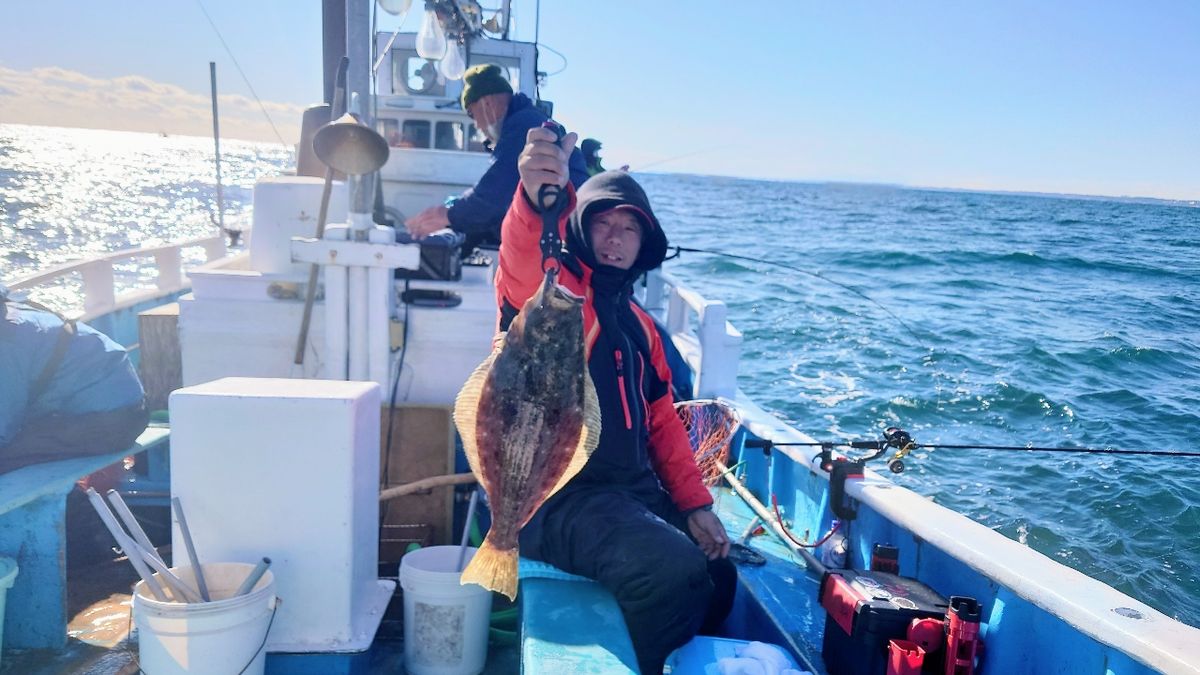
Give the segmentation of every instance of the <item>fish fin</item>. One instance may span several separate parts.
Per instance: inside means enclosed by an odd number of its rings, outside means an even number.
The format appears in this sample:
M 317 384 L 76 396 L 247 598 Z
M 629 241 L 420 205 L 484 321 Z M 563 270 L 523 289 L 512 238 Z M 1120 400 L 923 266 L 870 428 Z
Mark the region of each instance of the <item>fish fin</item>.
M 598 445 L 602 426 L 602 416 L 596 389 L 590 373 L 585 372 L 584 393 L 584 432 L 581 436 L 581 448 L 589 459 Z
M 454 420 L 463 444 L 465 454 L 472 472 L 480 482 L 484 481 L 480 467 L 479 452 L 476 437 L 476 429 L 479 401 L 488 374 L 500 350 L 496 348 L 471 374 L 456 397 L 453 415 Z M 495 343 L 502 344 L 501 333 Z
M 460 575 L 460 585 L 471 583 L 479 585 L 489 590 L 501 593 L 511 600 L 515 600 L 518 587 L 518 552 L 516 548 L 504 550 L 495 547 L 488 536 Z
M 577 446 L 565 471 L 554 487 L 547 495 L 546 499 L 558 492 L 569 481 L 581 471 L 598 445 L 601 428 L 601 413 L 596 390 L 591 375 L 585 372 L 584 379 L 583 423 Z

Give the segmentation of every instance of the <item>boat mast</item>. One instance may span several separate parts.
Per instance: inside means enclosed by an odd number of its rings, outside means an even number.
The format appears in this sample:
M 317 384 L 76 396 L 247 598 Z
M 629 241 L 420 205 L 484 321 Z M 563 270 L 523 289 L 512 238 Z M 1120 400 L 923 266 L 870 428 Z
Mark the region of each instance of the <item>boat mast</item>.
M 347 110 L 356 113 L 363 124 L 372 127 L 373 122 L 368 115 L 371 108 L 370 89 L 372 76 L 370 55 L 373 37 L 370 33 L 370 8 L 372 0 L 345 0 L 345 47 L 349 62 L 346 84 Z M 349 211 L 354 214 L 367 214 L 373 210 L 373 191 L 367 189 L 367 184 L 374 185 L 374 181 L 369 181 L 363 176 L 349 177 Z
M 346 53 L 346 11 L 345 0 L 322 0 L 322 52 L 324 96 L 323 101 L 332 106 L 340 60 Z

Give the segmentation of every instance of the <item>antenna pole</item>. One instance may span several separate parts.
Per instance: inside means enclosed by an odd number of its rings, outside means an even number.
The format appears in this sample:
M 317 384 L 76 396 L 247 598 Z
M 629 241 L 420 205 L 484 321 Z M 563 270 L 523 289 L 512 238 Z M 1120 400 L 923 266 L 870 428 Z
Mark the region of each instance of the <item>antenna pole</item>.
M 226 232 L 223 214 L 223 190 L 221 172 L 221 162 L 217 90 L 216 62 L 210 62 L 210 73 L 212 108 L 213 130 L 215 154 L 217 202 L 218 225 L 222 232 Z

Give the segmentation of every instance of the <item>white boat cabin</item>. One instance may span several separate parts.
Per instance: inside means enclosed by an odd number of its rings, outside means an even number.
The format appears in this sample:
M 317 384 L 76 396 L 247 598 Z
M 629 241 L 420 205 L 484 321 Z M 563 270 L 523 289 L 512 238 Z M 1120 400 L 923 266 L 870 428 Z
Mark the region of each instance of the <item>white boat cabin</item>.
M 377 53 L 383 55 L 376 73 L 376 100 L 372 113 L 377 131 L 388 141 L 391 156 L 381 170 L 385 206 L 390 217 L 398 222 L 474 184 L 487 168 L 490 157 L 483 132 L 477 129 L 459 103 L 464 81 L 447 79 L 439 71 L 437 63 L 417 55 L 415 34 L 401 33 L 393 37 L 391 33 L 378 33 L 376 37 Z M 537 102 L 536 47 L 531 43 L 476 38 L 469 42 L 468 67 L 484 63 L 494 63 L 502 68 L 515 92 L 523 93 Z

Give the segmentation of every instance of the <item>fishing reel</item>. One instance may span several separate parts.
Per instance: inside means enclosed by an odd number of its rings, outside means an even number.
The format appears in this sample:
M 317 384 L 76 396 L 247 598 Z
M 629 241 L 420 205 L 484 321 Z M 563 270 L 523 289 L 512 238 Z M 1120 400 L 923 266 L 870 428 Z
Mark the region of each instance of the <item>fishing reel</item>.
M 854 441 L 844 444 L 854 449 L 862 449 L 871 451 L 856 458 L 852 458 L 848 460 L 860 466 L 885 455 L 891 449 L 896 450 L 886 461 L 886 466 L 892 473 L 897 474 L 903 473 L 906 467 L 902 459 L 918 446 L 909 433 L 898 427 L 889 427 L 884 430 L 884 440 L 860 441 Z M 821 466 L 827 470 L 832 466 L 832 450 L 835 444 L 831 443 L 822 443 Z
M 905 467 L 903 460 L 917 446 L 909 433 L 897 427 L 887 427 L 884 432 L 884 440 L 879 448 L 868 456 L 864 457 L 864 462 L 877 458 L 886 453 L 888 449 L 894 448 L 896 452 L 885 461 L 888 468 L 894 474 L 904 473 Z

